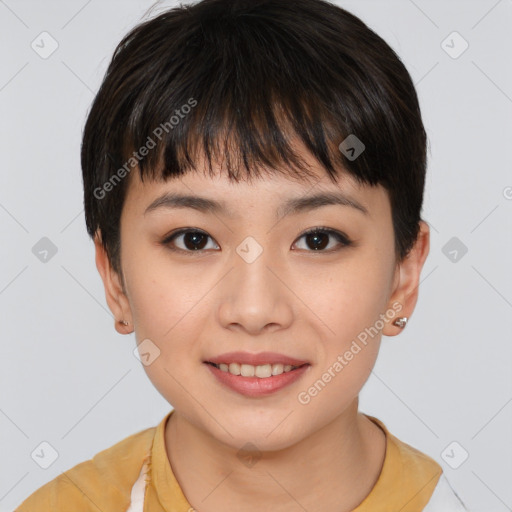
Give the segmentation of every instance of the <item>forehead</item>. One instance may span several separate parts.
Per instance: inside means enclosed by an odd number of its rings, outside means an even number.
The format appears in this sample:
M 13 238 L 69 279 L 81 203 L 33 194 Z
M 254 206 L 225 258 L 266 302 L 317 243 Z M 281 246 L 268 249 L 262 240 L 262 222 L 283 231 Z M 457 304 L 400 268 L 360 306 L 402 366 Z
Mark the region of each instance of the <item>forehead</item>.
M 137 167 L 133 170 L 129 178 L 124 207 L 143 215 L 162 206 L 192 206 L 198 210 L 227 214 L 232 217 L 236 217 L 248 207 L 258 205 L 276 210 L 276 216 L 325 204 L 344 204 L 370 216 L 372 209 L 386 207 L 387 193 L 380 185 L 371 187 L 360 183 L 344 169 L 339 168 L 335 179 L 311 156 L 304 152 L 300 155 L 310 174 L 298 176 L 286 166 L 278 168 L 258 167 L 256 173 L 242 173 L 238 180 L 230 178 L 226 170 L 220 165 L 213 165 L 213 172 L 209 173 L 204 157 L 196 160 L 196 169 L 187 170 L 179 176 L 151 179 L 145 176 L 142 181 Z
M 123 217 L 144 222 L 154 219 L 165 219 L 168 214 L 179 210 L 213 215 L 217 217 L 239 221 L 246 220 L 251 222 L 258 218 L 269 218 L 276 222 L 291 215 L 308 213 L 325 206 L 334 205 L 342 218 L 351 219 L 355 222 L 371 222 L 382 227 L 391 222 L 391 210 L 387 191 L 380 186 L 372 187 L 357 184 L 352 177 L 346 177 L 334 185 L 328 177 L 323 176 L 313 183 L 290 180 L 285 176 L 273 174 L 248 182 L 234 183 L 224 174 L 217 174 L 212 177 L 195 172 L 191 172 L 180 177 L 168 180 L 141 182 L 139 177 L 135 176 L 123 208 Z

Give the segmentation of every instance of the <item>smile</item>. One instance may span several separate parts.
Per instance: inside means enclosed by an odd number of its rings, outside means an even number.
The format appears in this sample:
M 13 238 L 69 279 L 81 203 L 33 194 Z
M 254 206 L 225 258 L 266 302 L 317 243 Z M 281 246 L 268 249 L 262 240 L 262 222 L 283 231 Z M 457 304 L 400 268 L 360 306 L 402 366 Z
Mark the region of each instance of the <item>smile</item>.
M 277 364 L 252 365 L 248 364 L 234 363 L 227 364 L 223 363 L 218 364 L 212 363 L 207 363 L 214 366 L 224 372 L 227 372 L 233 375 L 245 377 L 249 377 L 266 378 L 279 375 L 292 371 L 300 367 L 301 366 L 284 365 L 279 363 Z
M 291 385 L 302 377 L 312 365 L 305 363 L 300 366 L 284 365 L 280 363 L 272 364 L 255 365 L 234 363 L 218 363 L 206 362 L 204 363 L 216 380 L 223 388 L 227 388 L 241 395 L 251 398 L 255 398 L 267 396 L 275 393 Z

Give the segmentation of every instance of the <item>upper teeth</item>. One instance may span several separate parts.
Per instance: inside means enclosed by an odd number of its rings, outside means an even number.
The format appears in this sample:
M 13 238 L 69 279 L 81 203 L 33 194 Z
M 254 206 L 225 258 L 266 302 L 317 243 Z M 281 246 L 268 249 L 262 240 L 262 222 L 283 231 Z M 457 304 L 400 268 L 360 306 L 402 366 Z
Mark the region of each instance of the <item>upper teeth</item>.
M 247 364 L 232 363 L 228 364 L 222 363 L 214 366 L 225 372 L 228 372 L 234 375 L 240 375 L 244 377 L 251 377 L 255 376 L 261 378 L 269 377 L 275 375 L 279 375 L 284 372 L 288 372 L 298 367 L 297 366 L 278 364 L 268 364 L 255 366 Z

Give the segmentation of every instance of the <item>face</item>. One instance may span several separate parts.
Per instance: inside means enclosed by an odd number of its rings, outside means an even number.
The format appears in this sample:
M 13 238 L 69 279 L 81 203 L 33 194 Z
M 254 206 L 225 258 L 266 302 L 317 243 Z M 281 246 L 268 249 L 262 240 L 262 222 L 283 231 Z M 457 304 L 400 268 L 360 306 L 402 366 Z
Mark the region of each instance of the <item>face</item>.
M 278 173 L 248 182 L 232 183 L 220 172 L 214 178 L 197 171 L 167 182 L 141 182 L 137 173 L 132 176 L 121 218 L 121 253 L 125 290 L 114 307 L 122 308 L 121 318 L 128 318 L 148 362 L 144 367 L 151 381 L 166 400 L 193 425 L 229 446 L 240 447 L 249 440 L 261 449 L 282 449 L 308 437 L 344 413 L 354 404 L 376 361 L 383 327 L 392 335 L 400 331 L 391 325 L 392 318 L 408 315 L 398 311 L 408 300 L 401 292 L 394 250 L 394 237 L 389 199 L 385 188 L 360 186 L 346 173 L 335 185 L 318 165 L 315 180 L 299 181 Z M 195 206 L 160 199 L 166 194 L 197 196 L 220 204 L 218 210 L 195 201 Z M 308 202 L 307 198 L 320 194 L 343 195 L 345 200 Z M 222 370 L 227 369 L 245 374 L 237 376 Z M 315 162 L 304 154 L 303 158 L 313 166 Z M 299 367 L 287 372 L 286 364 Z

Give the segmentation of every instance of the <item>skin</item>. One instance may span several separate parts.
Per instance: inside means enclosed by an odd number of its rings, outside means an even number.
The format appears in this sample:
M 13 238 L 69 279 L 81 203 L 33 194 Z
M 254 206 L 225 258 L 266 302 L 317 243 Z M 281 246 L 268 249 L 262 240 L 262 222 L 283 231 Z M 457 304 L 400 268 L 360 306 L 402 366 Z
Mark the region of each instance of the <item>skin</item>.
M 154 386 L 175 409 L 165 431 L 167 453 L 172 469 L 192 507 L 201 512 L 225 511 L 296 510 L 351 511 L 369 494 L 380 474 L 385 454 L 385 433 L 358 410 L 358 396 L 375 363 L 382 335 L 395 336 L 402 330 L 389 321 L 308 404 L 299 403 L 297 394 L 308 390 L 366 328 L 374 325 L 380 314 L 401 306 L 398 316 L 411 317 L 417 301 L 420 274 L 429 250 L 429 227 L 422 221 L 417 241 L 406 259 L 398 265 L 395 256 L 390 202 L 385 188 L 362 186 L 344 172 L 336 185 L 304 150 L 300 155 L 315 169 L 315 179 L 300 181 L 278 173 L 250 182 L 230 183 L 222 171 L 212 178 L 207 173 L 193 172 L 168 182 L 141 181 L 137 173 L 132 174 L 121 218 L 122 277 L 114 272 L 97 235 L 95 242 L 97 267 L 104 283 L 107 302 L 117 321 L 114 327 L 123 335 L 135 331 L 137 344 L 148 337 L 160 350 L 160 355 L 145 369 Z M 203 361 L 218 354 L 238 350 L 252 352 L 273 351 L 308 361 L 311 365 L 301 379 L 271 395 L 251 399 L 218 383 Z M 348 206 L 330 205 L 276 219 L 276 210 L 287 198 L 340 189 L 368 208 L 369 216 Z M 232 215 L 204 213 L 188 208 L 156 210 L 144 216 L 145 208 L 158 196 L 169 190 L 225 200 Z M 192 251 L 182 235 L 174 239 L 174 246 L 189 253 L 173 252 L 161 243 L 172 230 L 195 227 L 209 234 L 201 254 Z M 344 233 L 354 244 L 345 247 L 332 236 L 324 235 L 325 250 L 314 251 L 314 240 L 301 234 L 313 227 L 327 227 Z M 247 236 L 253 237 L 264 250 L 254 262 L 248 264 L 235 250 Z M 239 461 L 238 450 L 249 442 L 257 448 L 257 462 L 250 467 Z

